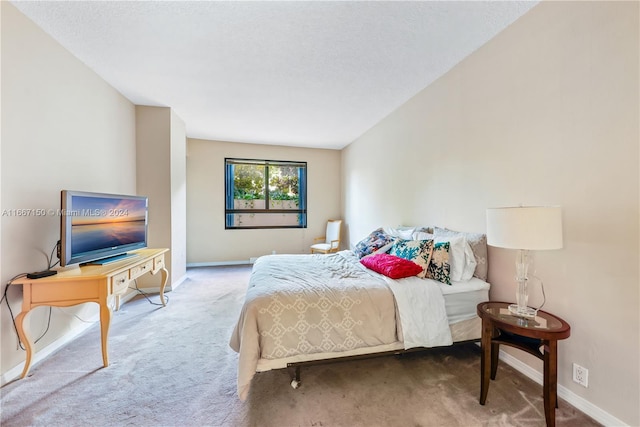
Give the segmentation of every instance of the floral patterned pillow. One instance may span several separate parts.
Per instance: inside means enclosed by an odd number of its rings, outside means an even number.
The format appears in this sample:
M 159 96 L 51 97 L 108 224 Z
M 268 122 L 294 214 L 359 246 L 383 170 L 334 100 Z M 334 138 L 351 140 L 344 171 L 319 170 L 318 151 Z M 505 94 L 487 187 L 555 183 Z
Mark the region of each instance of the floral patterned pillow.
M 439 281 L 451 286 L 449 257 L 450 243 L 448 242 L 438 242 L 434 244 L 431 260 L 428 266 L 427 273 L 425 277 L 428 278 Z
M 369 234 L 366 238 L 362 240 L 355 246 L 354 251 L 357 256 L 361 258 L 372 253 L 378 249 L 394 241 L 394 237 L 386 234 L 382 228 L 378 228 Z
M 397 240 L 393 245 L 389 252 L 392 255 L 409 260 L 420 266 L 423 270 L 416 275 L 422 278 L 426 277 L 428 267 L 432 256 L 433 247 L 434 241 L 430 239 L 428 240 Z
M 487 242 L 485 234 L 460 232 L 451 230 L 445 228 L 435 227 L 435 234 L 441 237 L 450 236 L 464 235 L 472 250 L 476 261 L 476 266 L 473 275 L 474 276 L 484 281 L 487 281 L 488 271 Z

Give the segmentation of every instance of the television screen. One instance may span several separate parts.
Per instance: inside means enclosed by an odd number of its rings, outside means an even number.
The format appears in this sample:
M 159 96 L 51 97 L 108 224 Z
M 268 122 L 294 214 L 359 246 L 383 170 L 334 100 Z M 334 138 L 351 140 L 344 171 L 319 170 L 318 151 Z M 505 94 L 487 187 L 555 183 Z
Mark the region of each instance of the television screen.
M 61 194 L 61 239 L 60 262 L 61 266 L 78 263 L 105 263 L 123 258 L 127 255 L 128 251 L 147 247 L 147 227 L 148 199 L 144 196 L 135 196 L 82 192 L 63 190 Z

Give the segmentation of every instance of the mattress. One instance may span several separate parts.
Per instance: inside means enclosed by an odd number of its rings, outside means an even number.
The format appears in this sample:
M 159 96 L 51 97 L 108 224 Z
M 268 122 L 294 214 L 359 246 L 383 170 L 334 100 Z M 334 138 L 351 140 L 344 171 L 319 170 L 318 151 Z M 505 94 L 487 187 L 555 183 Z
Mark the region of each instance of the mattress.
M 444 297 L 447 316 L 450 326 L 462 321 L 477 318 L 476 308 L 479 303 L 489 300 L 489 294 L 490 284 L 474 277 L 470 280 L 465 282 L 452 282 L 452 285 L 448 285 L 438 282 L 440 288 Z

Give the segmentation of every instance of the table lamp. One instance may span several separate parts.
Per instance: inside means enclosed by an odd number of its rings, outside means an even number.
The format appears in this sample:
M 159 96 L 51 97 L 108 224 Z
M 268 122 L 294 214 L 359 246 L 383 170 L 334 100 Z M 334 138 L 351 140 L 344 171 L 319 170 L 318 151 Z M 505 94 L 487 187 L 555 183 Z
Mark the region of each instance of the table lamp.
M 529 251 L 559 249 L 563 247 L 561 212 L 561 207 L 522 206 L 517 207 L 491 208 L 487 209 L 487 244 L 496 247 L 519 250 L 516 257 L 516 279 L 517 283 L 516 300 L 517 304 L 510 305 L 509 310 L 514 315 L 527 318 L 536 316 L 537 310 L 528 306 L 528 272 L 530 257 Z

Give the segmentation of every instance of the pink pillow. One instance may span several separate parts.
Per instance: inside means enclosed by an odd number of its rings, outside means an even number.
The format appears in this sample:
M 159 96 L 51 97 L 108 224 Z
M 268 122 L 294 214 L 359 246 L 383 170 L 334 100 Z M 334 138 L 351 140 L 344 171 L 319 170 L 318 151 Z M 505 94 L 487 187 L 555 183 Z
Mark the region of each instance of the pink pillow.
M 360 261 L 364 266 L 374 271 L 394 279 L 404 278 L 417 275 L 417 274 L 422 272 L 422 267 L 412 261 L 385 253 L 380 253 L 373 255 L 364 257 Z

